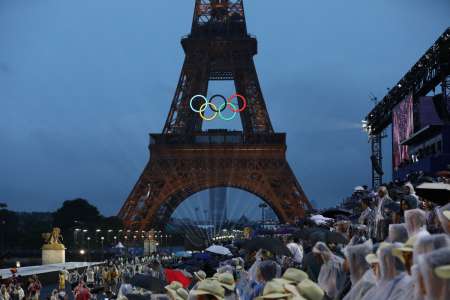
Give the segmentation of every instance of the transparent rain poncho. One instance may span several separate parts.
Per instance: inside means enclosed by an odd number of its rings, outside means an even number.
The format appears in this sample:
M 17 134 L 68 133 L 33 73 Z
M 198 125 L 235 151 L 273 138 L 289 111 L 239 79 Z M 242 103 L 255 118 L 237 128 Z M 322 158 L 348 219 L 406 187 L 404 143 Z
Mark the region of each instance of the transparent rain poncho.
M 401 263 L 392 253 L 392 249 L 399 246 L 391 244 L 379 249 L 377 254 L 379 258 L 380 262 L 380 277 L 377 282 L 376 286 L 375 286 L 368 291 L 362 299 L 372 300 L 377 299 L 391 299 L 390 296 L 397 291 L 399 287 L 399 283 L 404 279 L 405 274 L 406 273 L 402 272 Z
M 376 286 L 377 279 L 372 269 L 368 269 L 364 274 L 362 278 L 353 286 L 352 287 L 348 294 L 342 299 L 346 300 L 356 300 L 363 299 L 363 298 L 370 290 Z
M 336 297 L 343 286 L 345 282 L 346 276 L 343 270 L 343 259 L 332 253 L 325 243 L 321 242 L 317 242 L 313 248 L 313 252 L 320 255 L 324 263 L 321 267 L 318 278 L 318 284 L 326 293 L 332 299 Z
M 417 238 L 424 235 L 429 235 L 428 231 L 426 229 L 426 221 L 427 217 L 425 212 L 423 210 L 419 209 L 411 209 L 404 212 L 405 218 L 406 227 L 407 229 L 409 238 L 415 237 Z
M 438 277 L 435 272 L 435 268 L 446 265 L 450 265 L 450 248 L 442 248 L 420 256 L 418 265 L 419 267 L 419 285 L 421 280 L 422 280 L 425 291 L 424 300 L 442 300 L 449 299 L 450 291 L 450 279 L 443 279 Z
M 351 246 L 347 246 L 343 251 L 348 261 L 349 268 L 352 285 L 354 285 L 361 279 L 364 274 L 370 267 L 365 258 L 369 254 L 372 252 L 373 244 L 371 240 L 370 240 L 362 244 Z
M 392 298 L 398 300 L 409 300 L 413 299 L 416 300 L 423 299 L 420 293 L 418 282 L 418 262 L 421 255 L 429 253 L 433 251 L 441 248 L 450 247 L 450 238 L 445 234 L 434 234 L 436 235 L 424 236 L 417 240 L 414 246 L 413 256 L 413 260 L 414 264 L 411 269 L 411 276 L 406 276 L 405 281 L 400 283 L 401 287 L 398 292 L 392 295 Z
M 370 267 L 365 258 L 369 254 L 372 252 L 373 245 L 371 239 L 363 244 L 353 246 L 349 246 L 343 250 L 347 258 L 349 264 L 350 274 L 350 278 L 352 283 L 352 287 L 343 300 L 352 300 L 361 299 L 364 294 L 372 287 L 374 286 L 376 281 L 373 273 Z
M 408 195 L 415 196 L 413 197 L 417 198 L 417 196 L 415 192 L 415 190 L 413 186 L 410 182 L 408 182 L 403 185 L 408 188 Z
M 441 207 L 438 212 L 438 217 L 442 228 L 446 234 L 450 235 L 450 220 L 449 220 L 443 215 L 443 211 L 448 210 L 450 210 L 450 203 L 446 204 L 446 205 Z
M 388 236 L 386 240 L 388 242 L 393 243 L 397 242 L 404 243 L 407 241 L 408 237 L 408 233 L 407 228 L 405 223 L 400 223 L 402 224 L 390 224 L 389 227 L 389 231 Z
M 429 236 L 424 236 L 418 239 L 415 244 L 413 254 L 414 252 L 413 258 L 414 264 L 418 264 L 418 258 L 420 255 L 428 253 L 438 249 L 443 248 L 450 247 L 450 237 L 445 234 L 434 234 Z

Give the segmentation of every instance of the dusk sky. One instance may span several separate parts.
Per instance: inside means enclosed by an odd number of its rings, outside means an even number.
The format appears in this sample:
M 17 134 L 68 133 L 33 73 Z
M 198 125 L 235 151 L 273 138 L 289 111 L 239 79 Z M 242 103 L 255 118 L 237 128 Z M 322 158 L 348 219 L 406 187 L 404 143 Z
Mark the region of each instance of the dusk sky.
M 148 132 L 158 133 L 162 130 L 176 86 L 184 57 L 179 38 L 189 33 L 192 20 L 194 0 L 153 1 L 149 0 L 0 0 L 0 202 L 6 202 L 11 209 L 22 211 L 51 211 L 59 207 L 63 201 L 80 197 L 88 199 L 105 215 L 116 215 L 148 160 Z M 255 58 L 259 79 L 272 123 L 277 132 L 287 132 L 288 160 L 311 202 L 318 207 L 333 206 L 351 193 L 355 185 L 370 184 L 370 163 L 367 136 L 360 128 L 361 121 L 372 106 L 368 95 L 372 93 L 381 99 L 397 82 L 450 24 L 450 0 L 360 0 L 286 1 L 246 0 L 245 5 L 248 30 L 258 38 L 258 54 Z M 210 84 L 210 93 L 234 93 L 232 82 Z M 386 138 L 384 166 L 390 177 L 390 140 Z M 229 193 L 231 198 L 245 198 L 245 193 Z M 237 121 L 226 124 L 228 129 L 240 128 Z M 224 125 L 212 122 L 207 128 L 218 128 Z

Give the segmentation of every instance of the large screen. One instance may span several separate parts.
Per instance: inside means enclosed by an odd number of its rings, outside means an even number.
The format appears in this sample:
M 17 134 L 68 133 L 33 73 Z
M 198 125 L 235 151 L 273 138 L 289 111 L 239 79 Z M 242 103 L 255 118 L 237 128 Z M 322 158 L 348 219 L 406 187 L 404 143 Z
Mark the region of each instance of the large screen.
M 408 147 L 401 145 L 401 142 L 405 140 L 410 137 L 413 132 L 413 100 L 412 93 L 406 97 L 404 101 L 400 102 L 393 110 L 392 119 L 392 131 L 393 153 L 393 162 L 394 170 L 397 170 L 402 162 L 409 159 L 408 152 Z

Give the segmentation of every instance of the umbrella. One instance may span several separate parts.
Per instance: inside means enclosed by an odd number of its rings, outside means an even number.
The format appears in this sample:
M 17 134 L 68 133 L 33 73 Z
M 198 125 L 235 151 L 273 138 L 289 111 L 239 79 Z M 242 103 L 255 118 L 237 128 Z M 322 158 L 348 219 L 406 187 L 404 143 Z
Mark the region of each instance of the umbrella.
M 253 251 L 258 251 L 259 249 L 263 249 L 269 251 L 274 254 L 276 255 L 280 255 L 291 256 L 291 252 L 289 250 L 279 239 L 268 237 L 257 237 L 250 240 L 248 240 L 243 246 L 243 248 L 248 250 L 252 252 Z
M 186 288 L 190 285 L 192 280 L 185 275 L 184 272 L 181 271 L 177 269 L 170 269 L 166 268 L 164 270 L 166 277 L 166 278 L 169 283 L 173 281 L 177 281 L 181 283 L 182 284 L 184 288 Z
M 297 229 L 298 228 L 292 227 L 282 227 L 278 228 L 275 232 L 277 234 L 290 234 L 294 233 Z
M 436 176 L 441 177 L 443 177 L 450 178 L 450 170 L 443 170 L 438 172 L 437 171 Z
M 177 257 L 187 258 L 192 256 L 192 253 L 187 251 L 178 251 L 173 254 Z
M 311 234 L 309 239 L 314 243 L 321 241 L 327 244 L 346 244 L 348 243 L 348 239 L 343 235 L 337 232 L 327 231 L 318 231 L 316 232 Z
M 96 294 L 103 293 L 105 289 L 105 287 L 103 286 L 99 286 L 101 287 L 97 287 L 90 289 L 91 294 Z
M 115 246 L 113 247 L 116 248 L 122 249 L 126 247 L 119 241 L 119 243 Z
M 151 298 L 151 294 L 146 294 L 134 293 L 130 293 L 125 295 L 128 300 L 150 300 Z
M 348 210 L 340 208 L 330 208 L 332 209 L 328 209 L 322 212 L 321 215 L 324 217 L 330 218 L 334 218 L 338 215 L 341 215 L 348 216 L 352 215 L 352 212 Z
M 150 275 L 136 274 L 131 280 L 131 285 L 145 289 L 151 291 L 158 293 L 164 293 L 165 289 L 164 288 L 165 284 L 161 279 L 154 277 Z
M 333 220 L 332 218 L 328 218 L 321 215 L 314 215 L 310 217 L 310 218 L 314 223 L 318 225 L 323 224 L 325 224 L 330 221 L 334 221 Z
M 186 276 L 188 278 L 193 278 L 192 274 L 186 270 L 184 269 L 175 269 L 178 271 L 182 272 L 184 276 Z
M 322 231 L 329 231 L 328 229 L 320 227 L 313 227 L 311 228 L 305 228 L 293 234 L 293 237 L 296 237 L 302 240 L 309 240 L 311 235 L 314 233 Z
M 246 240 L 241 239 L 239 240 L 235 240 L 233 241 L 233 245 L 237 247 L 238 248 L 240 248 L 245 244 Z
M 217 254 L 222 255 L 232 255 L 231 251 L 227 248 L 219 245 L 212 245 L 206 249 L 206 251 Z
M 209 254 L 207 253 L 195 253 L 194 255 L 193 253 L 193 258 L 200 260 L 209 260 L 211 258 Z
M 444 205 L 450 201 L 450 184 L 442 183 L 426 183 L 419 184 L 416 188 L 416 194 L 422 197 L 439 205 Z
M 365 191 L 364 187 L 360 186 L 356 186 L 354 189 L 354 192 L 364 192 Z

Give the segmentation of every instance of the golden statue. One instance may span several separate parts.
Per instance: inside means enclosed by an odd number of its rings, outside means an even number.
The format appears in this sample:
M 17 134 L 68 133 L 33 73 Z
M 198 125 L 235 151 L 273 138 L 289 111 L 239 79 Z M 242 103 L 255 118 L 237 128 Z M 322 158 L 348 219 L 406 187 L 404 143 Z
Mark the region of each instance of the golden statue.
M 45 244 L 43 245 L 43 249 L 54 250 L 58 250 L 65 249 L 63 244 L 62 243 L 62 237 L 60 228 L 56 227 L 54 228 L 53 228 L 51 233 L 44 233 L 43 232 L 42 237 L 44 240 Z
M 243 230 L 244 239 L 251 239 L 252 232 L 252 228 L 250 227 L 245 227 Z

